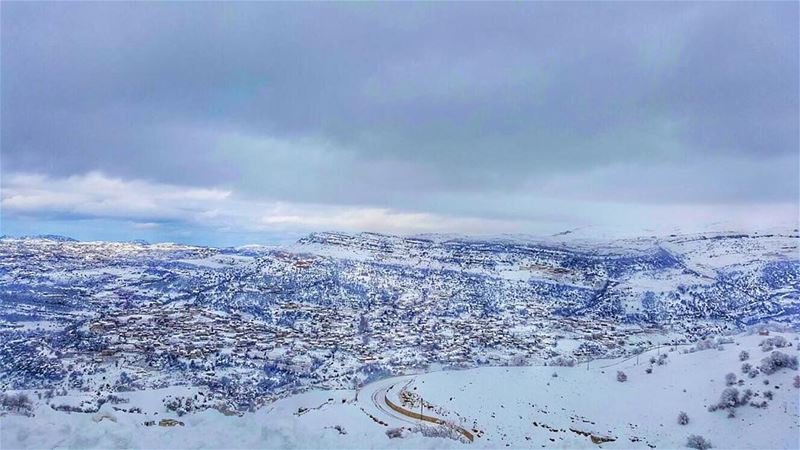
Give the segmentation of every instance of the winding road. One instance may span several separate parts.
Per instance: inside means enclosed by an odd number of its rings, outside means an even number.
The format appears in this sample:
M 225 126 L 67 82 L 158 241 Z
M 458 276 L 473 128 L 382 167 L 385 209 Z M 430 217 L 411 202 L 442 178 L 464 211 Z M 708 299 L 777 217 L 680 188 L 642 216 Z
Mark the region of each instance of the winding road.
M 415 380 L 417 376 L 425 374 L 415 374 L 413 375 L 405 375 L 383 379 L 363 386 L 356 394 L 356 400 L 363 411 L 374 419 L 379 420 L 387 426 L 400 427 L 411 425 L 426 425 L 432 423 L 440 425 L 447 423 L 461 434 L 470 442 L 474 442 L 474 435 L 469 431 L 445 420 L 437 417 L 424 415 L 420 413 L 406 409 L 389 400 L 391 390 L 397 386 L 406 386 Z M 616 366 L 637 357 L 634 353 L 624 357 L 595 359 L 594 371 Z M 637 356 L 645 358 L 662 348 L 685 346 L 692 344 L 658 344 L 647 349 Z M 605 364 L 595 365 L 605 360 Z
M 404 382 L 406 386 L 414 380 L 415 376 L 407 375 L 377 381 L 361 388 L 357 394 L 356 399 L 360 406 L 367 414 L 380 419 L 390 426 L 418 425 L 431 423 L 439 425 L 448 425 L 462 435 L 470 442 L 474 442 L 474 435 L 468 430 L 437 417 L 425 415 L 404 408 L 389 400 L 388 395 L 393 388 Z

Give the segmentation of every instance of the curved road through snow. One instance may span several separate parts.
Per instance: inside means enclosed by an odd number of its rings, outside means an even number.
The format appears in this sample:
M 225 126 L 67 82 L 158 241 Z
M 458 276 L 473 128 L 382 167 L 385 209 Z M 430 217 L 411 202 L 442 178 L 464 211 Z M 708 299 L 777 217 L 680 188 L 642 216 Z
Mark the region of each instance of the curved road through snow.
M 422 421 L 402 415 L 388 407 L 385 401 L 386 396 L 389 390 L 395 385 L 404 381 L 410 381 L 415 377 L 412 375 L 401 376 L 383 379 L 364 386 L 359 390 L 356 396 L 358 403 L 365 412 L 382 420 L 391 426 L 403 426 L 408 424 L 417 425 L 423 423 Z
M 403 382 L 407 385 L 415 379 L 414 374 L 380 380 L 366 385 L 359 390 L 356 396 L 356 400 L 364 411 L 374 417 L 378 418 L 391 426 L 417 425 L 434 423 L 440 425 L 446 423 L 445 419 L 420 414 L 389 403 L 390 401 L 387 397 L 390 390 Z M 474 438 L 473 434 L 461 427 L 452 424 L 450 425 L 471 442 Z

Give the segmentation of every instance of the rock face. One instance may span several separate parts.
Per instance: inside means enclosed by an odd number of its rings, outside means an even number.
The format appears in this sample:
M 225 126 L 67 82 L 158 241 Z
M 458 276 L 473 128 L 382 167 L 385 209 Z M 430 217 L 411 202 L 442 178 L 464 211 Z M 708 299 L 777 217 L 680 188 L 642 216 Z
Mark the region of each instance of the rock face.
M 165 418 L 166 419 L 161 419 L 158 423 L 159 426 L 164 427 L 184 426 L 184 423 L 175 419 Z
M 607 436 L 600 436 L 593 434 L 591 434 L 590 438 L 593 443 L 596 444 L 601 444 L 607 442 L 612 442 L 616 440 L 616 438 Z

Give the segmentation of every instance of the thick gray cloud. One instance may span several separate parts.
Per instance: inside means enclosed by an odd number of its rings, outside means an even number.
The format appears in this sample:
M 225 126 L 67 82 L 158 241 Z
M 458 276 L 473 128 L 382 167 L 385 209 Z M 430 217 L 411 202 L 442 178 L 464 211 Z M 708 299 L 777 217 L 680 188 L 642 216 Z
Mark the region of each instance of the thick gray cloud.
M 99 172 L 122 179 L 229 190 L 239 199 L 358 206 L 502 220 L 556 220 L 573 215 L 566 202 L 699 205 L 796 204 L 798 200 L 798 3 L 650 3 L 295 4 L 259 3 L 5 3 L 2 7 L 2 173 L 30 173 L 63 178 Z

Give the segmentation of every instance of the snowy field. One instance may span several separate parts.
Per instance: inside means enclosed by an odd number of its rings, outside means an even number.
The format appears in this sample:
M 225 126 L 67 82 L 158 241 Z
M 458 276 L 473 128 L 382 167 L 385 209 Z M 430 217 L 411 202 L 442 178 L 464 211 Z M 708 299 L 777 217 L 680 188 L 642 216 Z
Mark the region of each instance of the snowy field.
M 798 390 L 792 383 L 798 371 L 785 369 L 769 375 L 761 374 L 752 378 L 742 373 L 739 355 L 743 350 L 751 354 L 747 362 L 755 367 L 766 354 L 758 345 L 765 337 L 754 335 L 737 337 L 733 344 L 724 344 L 722 351 L 712 349 L 683 354 L 685 348 L 653 350 L 626 361 L 598 361 L 578 367 L 490 367 L 454 372 L 438 372 L 416 377 L 406 388 L 436 406 L 425 409 L 425 413 L 444 417 L 467 428 L 479 430 L 481 435 L 473 445 L 488 448 L 506 447 L 519 448 L 583 448 L 596 446 L 586 434 L 614 440 L 602 444 L 604 448 L 683 448 L 689 434 L 705 436 L 716 448 L 798 448 Z M 764 392 L 771 392 L 772 398 L 764 409 L 748 405 L 735 408 L 735 417 L 729 419 L 727 411 L 708 412 L 708 406 L 718 402 L 726 385 L 725 374 L 733 372 L 737 378 L 735 388 L 741 392 L 751 389 L 757 402 L 765 401 Z M 797 356 L 797 335 L 785 335 L 793 345 L 784 349 L 786 354 Z M 680 425 L 676 419 L 682 410 L 689 416 L 689 424 Z M 649 363 L 651 357 L 658 359 L 660 354 L 668 354 L 663 365 Z M 625 382 L 617 381 L 618 370 L 628 376 Z
M 127 402 L 103 405 L 98 413 L 69 413 L 52 409 L 50 404 L 81 403 L 77 394 L 40 400 L 34 391 L 27 392 L 34 402 L 33 415 L 8 414 L 0 417 L 0 448 L 28 448 L 472 448 L 685 448 L 688 435 L 702 435 L 716 448 L 798 448 L 798 389 L 794 385 L 798 370 L 784 367 L 768 375 L 764 370 L 742 373 L 743 363 L 762 368 L 762 360 L 778 350 L 791 358 L 798 356 L 798 334 L 773 332 L 769 338 L 784 337 L 783 347 L 766 351 L 758 345 L 768 337 L 755 334 L 734 336 L 731 342 L 707 341 L 696 346 L 664 347 L 624 360 L 599 360 L 576 367 L 488 367 L 457 371 L 440 371 L 381 380 L 358 390 L 313 391 L 284 398 L 252 412 L 239 415 L 213 409 L 179 416 L 165 408 L 162 399 L 169 395 L 202 395 L 202 391 L 187 387 L 119 393 Z M 385 397 L 406 407 L 473 431 L 475 438 L 471 444 L 446 432 L 448 426 L 425 424 L 386 409 Z M 738 390 L 740 400 L 748 389 L 753 393 L 743 405 L 728 404 L 714 412 L 708 410 L 729 386 Z M 158 424 L 165 418 L 181 422 L 170 427 Z M 678 424 L 679 412 L 687 413 L 688 424 Z M 618 381 L 618 372 L 625 373 L 627 381 Z M 742 351 L 749 353 L 749 359 L 740 361 Z M 727 373 L 735 374 L 734 380 L 726 380 Z

